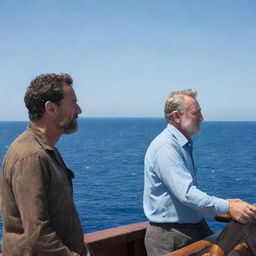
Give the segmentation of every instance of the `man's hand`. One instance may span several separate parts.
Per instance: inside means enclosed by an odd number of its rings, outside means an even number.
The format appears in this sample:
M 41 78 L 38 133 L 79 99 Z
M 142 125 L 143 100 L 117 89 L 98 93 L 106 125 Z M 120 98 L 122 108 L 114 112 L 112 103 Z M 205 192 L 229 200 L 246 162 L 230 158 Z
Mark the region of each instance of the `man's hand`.
M 252 221 L 252 220 L 256 219 L 256 206 L 254 205 L 249 204 L 246 202 L 239 199 L 228 199 L 229 204 L 228 213 L 231 217 L 233 219 L 241 223 L 245 224 Z

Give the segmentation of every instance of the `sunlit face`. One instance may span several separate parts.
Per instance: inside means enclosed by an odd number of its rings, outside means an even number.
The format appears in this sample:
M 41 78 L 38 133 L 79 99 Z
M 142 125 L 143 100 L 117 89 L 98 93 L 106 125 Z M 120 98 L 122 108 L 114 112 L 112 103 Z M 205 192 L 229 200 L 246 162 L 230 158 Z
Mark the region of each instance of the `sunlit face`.
M 64 93 L 64 98 L 60 101 L 60 105 L 57 107 L 58 111 L 55 122 L 56 128 L 57 128 L 64 134 L 69 134 L 73 133 L 77 130 L 78 126 L 77 121 L 78 115 L 82 112 L 81 109 L 77 103 L 77 99 L 74 91 L 72 87 L 67 85 L 64 85 L 63 89 Z
M 185 136 L 186 137 L 188 138 L 200 132 L 200 124 L 203 119 L 204 119 L 202 113 L 201 115 L 201 110 L 200 106 L 198 102 L 195 98 L 187 96 L 184 96 L 185 103 L 187 107 L 185 113 L 182 114 L 181 119 L 181 124 L 180 122 L 182 132 Z

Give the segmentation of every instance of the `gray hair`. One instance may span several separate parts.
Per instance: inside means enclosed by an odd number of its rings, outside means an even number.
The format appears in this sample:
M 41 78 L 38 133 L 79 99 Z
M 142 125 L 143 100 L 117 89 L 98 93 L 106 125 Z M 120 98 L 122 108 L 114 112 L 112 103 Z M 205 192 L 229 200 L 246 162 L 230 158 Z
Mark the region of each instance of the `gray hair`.
M 165 103 L 164 114 L 165 114 L 165 118 L 167 122 L 172 122 L 173 120 L 173 113 L 177 111 L 181 112 L 185 112 L 186 108 L 185 99 L 184 101 L 184 96 L 189 96 L 195 98 L 196 98 L 197 94 L 196 90 L 190 89 L 185 89 L 187 90 L 183 90 L 170 93 Z

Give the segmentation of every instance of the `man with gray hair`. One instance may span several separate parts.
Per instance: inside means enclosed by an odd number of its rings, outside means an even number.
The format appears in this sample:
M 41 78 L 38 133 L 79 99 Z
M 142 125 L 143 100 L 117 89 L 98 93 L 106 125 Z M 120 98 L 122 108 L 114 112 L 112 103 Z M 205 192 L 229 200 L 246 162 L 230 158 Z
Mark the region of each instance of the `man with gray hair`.
M 165 105 L 165 118 L 168 123 L 167 128 L 160 133 L 151 143 L 145 155 L 144 192 L 143 205 L 145 214 L 150 222 L 146 232 L 145 241 L 145 245 L 149 256 L 161 256 L 212 234 L 214 234 L 204 219 L 205 215 L 213 216 L 220 214 L 229 214 L 233 219 L 242 223 L 246 223 L 256 218 L 256 207 L 245 202 L 239 199 L 223 199 L 208 195 L 204 192 L 200 191 L 197 185 L 196 168 L 192 154 L 192 141 L 190 137 L 200 132 L 200 124 L 203 119 L 200 106 L 196 98 L 197 94 L 195 90 L 189 89 L 171 93 L 167 99 Z

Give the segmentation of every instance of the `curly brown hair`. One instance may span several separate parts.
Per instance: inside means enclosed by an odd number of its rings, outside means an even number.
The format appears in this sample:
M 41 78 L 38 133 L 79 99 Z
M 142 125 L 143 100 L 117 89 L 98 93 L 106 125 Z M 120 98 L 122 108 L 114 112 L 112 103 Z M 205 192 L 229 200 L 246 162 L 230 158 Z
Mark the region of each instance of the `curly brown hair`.
M 53 73 L 49 74 L 42 74 L 38 76 L 33 80 L 31 81 L 30 85 L 27 89 L 24 97 L 24 101 L 26 106 L 28 110 L 29 118 L 32 122 L 40 119 L 43 115 L 45 110 L 45 104 L 47 101 L 51 101 L 59 105 L 59 101 L 64 97 L 63 87 L 64 83 L 70 86 L 72 86 L 73 81 L 70 75 L 65 73 L 58 74 Z

